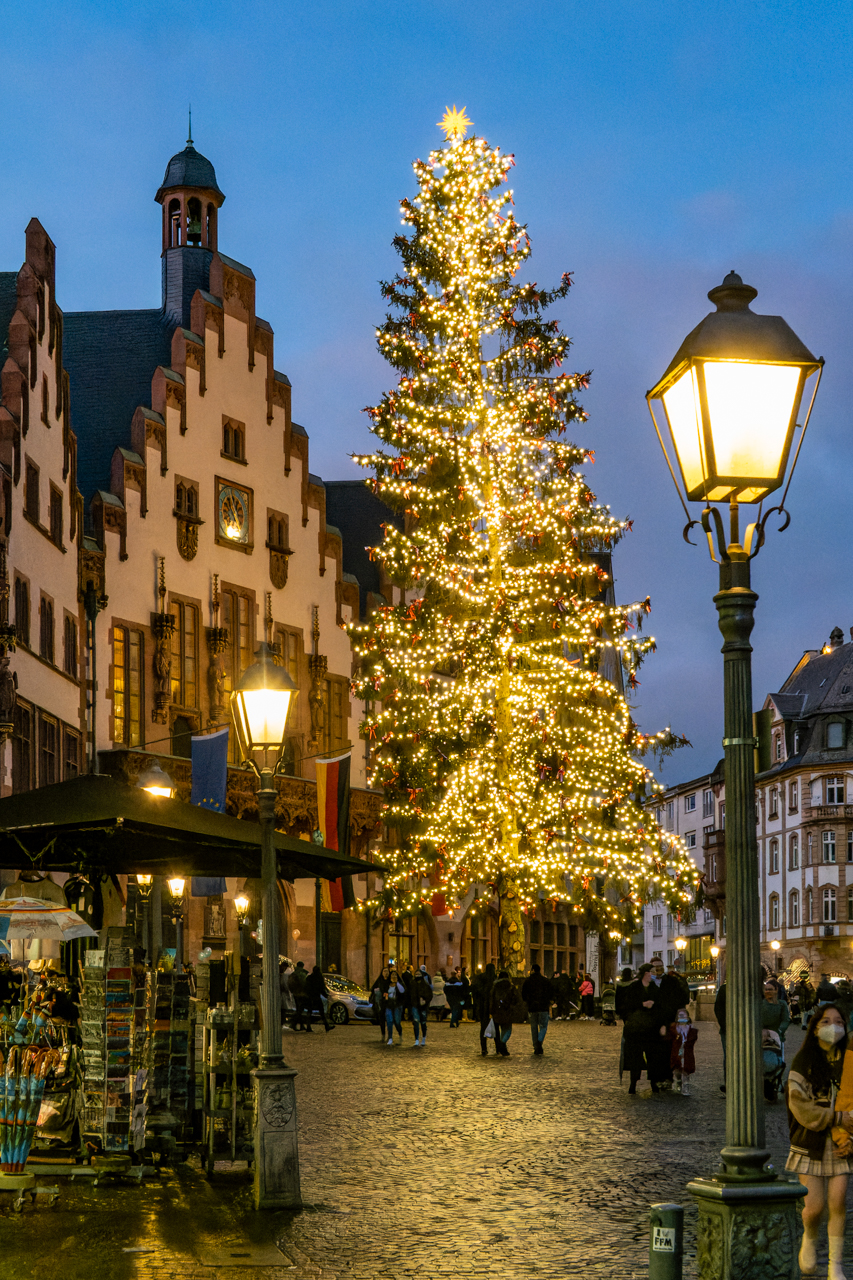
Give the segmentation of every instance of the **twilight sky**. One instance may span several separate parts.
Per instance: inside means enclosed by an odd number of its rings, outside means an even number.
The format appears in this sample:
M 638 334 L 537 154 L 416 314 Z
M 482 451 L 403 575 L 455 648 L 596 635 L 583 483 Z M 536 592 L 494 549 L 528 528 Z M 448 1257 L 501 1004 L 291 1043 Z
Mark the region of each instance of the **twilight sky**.
M 760 291 L 753 310 L 782 314 L 827 368 L 789 501 L 794 520 L 785 535 L 772 534 L 752 570 L 759 601 L 754 641 L 754 701 L 778 688 L 805 649 L 820 646 L 834 626 L 853 627 L 850 501 L 853 449 L 849 424 L 853 374 L 848 355 L 853 277 L 851 5 L 835 0 L 715 0 L 510 4 L 495 0 L 363 0 L 359 3 L 133 1 L 132 5 L 42 0 L 35 24 L 29 6 L 8 7 L 3 19 L 7 57 L 0 86 L 5 156 L 0 194 L 0 271 L 20 266 L 26 221 L 37 215 L 57 245 L 58 301 L 65 311 L 157 306 L 160 299 L 160 219 L 153 197 L 170 155 L 184 147 L 187 102 L 192 101 L 195 145 L 212 160 L 227 199 L 219 221 L 221 250 L 253 267 L 259 310 L 276 332 L 276 364 L 294 384 L 294 416 L 311 434 L 311 469 L 329 480 L 358 476 L 347 454 L 371 443 L 362 409 L 394 381 L 374 349 L 374 327 L 384 316 L 377 281 L 394 273 L 399 198 L 415 191 L 410 162 L 442 141 L 435 124 L 447 104 L 465 105 L 478 133 L 515 155 L 516 216 L 531 230 L 531 278 L 549 284 L 571 269 L 576 283 L 559 314 L 574 341 L 574 367 L 594 371 L 582 444 L 597 451 L 589 478 L 600 499 L 635 522 L 615 561 L 620 599 L 651 597 L 658 652 L 642 669 L 635 714 L 646 731 L 670 724 L 694 743 L 665 766 L 667 783 L 702 775 L 720 758 L 722 670 L 713 598 L 717 576 L 705 549 L 681 542 L 682 517 L 643 399 L 687 333 L 712 307 L 704 295 L 733 267 Z

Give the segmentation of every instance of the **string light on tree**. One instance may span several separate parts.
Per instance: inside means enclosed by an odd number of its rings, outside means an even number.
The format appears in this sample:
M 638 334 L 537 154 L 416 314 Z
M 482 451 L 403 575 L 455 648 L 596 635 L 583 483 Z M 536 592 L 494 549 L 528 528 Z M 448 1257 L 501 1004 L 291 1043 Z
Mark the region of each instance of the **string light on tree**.
M 393 869 L 385 881 L 384 905 L 409 913 L 440 891 L 452 905 L 476 882 L 499 897 L 502 960 L 514 971 L 523 961 L 523 908 L 539 900 L 569 901 L 583 926 L 621 936 L 639 904 L 662 897 L 684 919 L 691 910 L 699 873 L 678 838 L 659 829 L 646 804 L 658 786 L 640 756 L 678 745 L 670 731 L 647 736 L 639 732 L 622 691 L 623 680 L 633 689 L 639 665 L 655 641 L 640 634 L 649 600 L 624 606 L 608 603 L 606 556 L 631 527 L 597 502 L 582 469 L 595 455 L 567 438 L 588 417 L 576 398 L 590 375 L 565 371 L 570 341 L 546 312 L 570 293 L 570 273 L 553 290 L 516 280 L 530 253 L 529 233 L 514 217 L 508 178 L 515 158 L 466 133 L 471 121 L 454 106 L 441 121 L 447 144 L 414 164 L 418 193 L 400 204 L 405 233 L 394 238 L 403 268 L 382 290 L 390 310 L 377 335 L 378 349 L 398 373 L 397 384 L 367 411 L 379 447 L 356 460 L 371 471 L 373 488 L 405 521 L 385 525 L 383 543 L 372 551 L 402 596 L 349 628 L 358 660 L 354 689 L 370 708 L 362 729 L 370 742 L 374 784 L 385 789 L 385 822 L 400 834 L 400 847 L 382 857 Z

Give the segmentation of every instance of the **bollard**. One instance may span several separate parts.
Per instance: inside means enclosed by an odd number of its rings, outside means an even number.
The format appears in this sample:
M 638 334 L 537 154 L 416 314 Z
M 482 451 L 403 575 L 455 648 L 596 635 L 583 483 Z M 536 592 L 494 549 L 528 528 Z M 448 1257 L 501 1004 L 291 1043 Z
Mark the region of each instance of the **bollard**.
M 683 1248 L 683 1222 L 684 1212 L 681 1205 L 670 1203 L 651 1205 L 650 1221 L 649 1280 L 682 1280 Z

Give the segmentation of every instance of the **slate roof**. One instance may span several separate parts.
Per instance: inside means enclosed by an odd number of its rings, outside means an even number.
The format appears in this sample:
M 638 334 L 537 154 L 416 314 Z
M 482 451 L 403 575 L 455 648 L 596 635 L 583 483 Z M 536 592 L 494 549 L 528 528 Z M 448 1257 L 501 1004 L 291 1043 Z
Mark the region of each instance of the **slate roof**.
M 17 272 L 0 272 L 0 357 L 0 368 L 4 362 L 8 354 L 8 327 L 17 306 Z
M 808 661 L 799 665 L 784 684 L 780 694 L 801 697 L 802 705 L 795 714 L 806 715 L 844 708 L 849 710 L 853 702 L 853 643 L 837 646 L 832 652 L 813 651 L 807 655 Z
M 342 531 L 342 568 L 345 573 L 353 575 L 359 583 L 361 611 L 365 613 L 367 593 L 380 594 L 380 580 L 379 565 L 370 559 L 367 548 L 380 544 L 383 537 L 382 524 L 390 522 L 403 529 L 403 517 L 394 512 L 362 481 L 326 481 L 326 519 Z
M 71 425 L 77 436 L 78 484 L 87 503 L 95 491 L 109 481 L 111 460 L 116 447 L 129 444 L 131 419 L 137 406 L 150 406 L 152 377 L 158 365 L 169 367 L 171 360 L 171 337 L 176 325 L 157 310 L 64 313 L 63 363 L 70 377 Z
M 168 163 L 163 181 L 154 198 L 159 202 L 165 191 L 179 187 L 193 187 L 213 190 L 226 199 L 218 186 L 213 164 L 190 144 L 181 152 L 175 154 Z

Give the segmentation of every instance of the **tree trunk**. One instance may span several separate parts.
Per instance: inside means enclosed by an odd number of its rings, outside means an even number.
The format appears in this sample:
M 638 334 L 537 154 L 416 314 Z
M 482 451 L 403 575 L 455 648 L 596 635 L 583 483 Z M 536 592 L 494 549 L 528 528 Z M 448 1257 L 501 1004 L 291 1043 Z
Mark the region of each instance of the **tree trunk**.
M 508 971 L 510 977 L 515 977 L 523 972 L 525 936 L 520 897 L 517 883 L 504 870 L 499 874 L 496 887 L 499 901 L 499 925 L 500 965 Z

